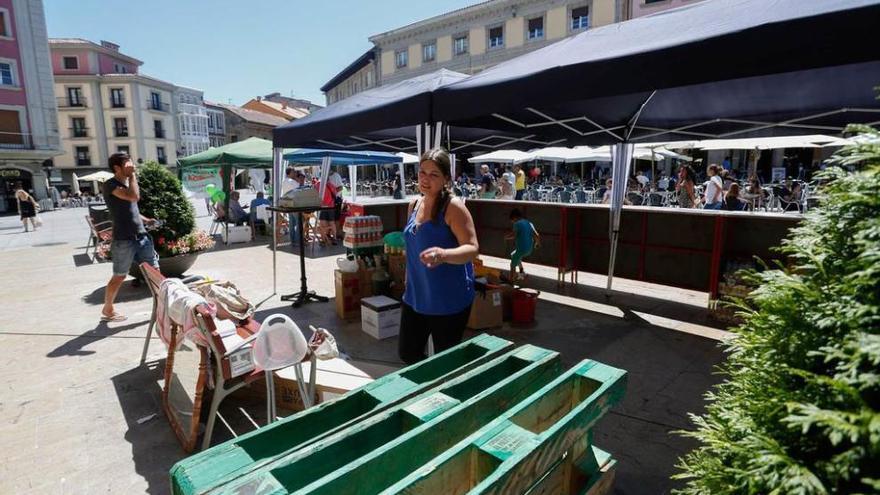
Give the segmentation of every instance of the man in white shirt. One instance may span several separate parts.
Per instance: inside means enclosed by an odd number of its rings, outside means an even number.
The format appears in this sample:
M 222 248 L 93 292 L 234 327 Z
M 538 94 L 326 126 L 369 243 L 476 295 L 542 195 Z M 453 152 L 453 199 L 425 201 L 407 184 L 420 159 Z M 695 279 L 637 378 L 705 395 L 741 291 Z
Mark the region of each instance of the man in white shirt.
M 502 175 L 502 182 L 507 184 L 502 184 L 502 199 L 511 200 L 514 198 L 515 190 L 516 179 L 516 175 L 513 173 L 510 165 L 507 165 L 503 174 Z
M 328 183 L 333 184 L 337 191 L 341 193 L 343 186 L 343 180 L 340 174 L 333 168 L 328 178 Z

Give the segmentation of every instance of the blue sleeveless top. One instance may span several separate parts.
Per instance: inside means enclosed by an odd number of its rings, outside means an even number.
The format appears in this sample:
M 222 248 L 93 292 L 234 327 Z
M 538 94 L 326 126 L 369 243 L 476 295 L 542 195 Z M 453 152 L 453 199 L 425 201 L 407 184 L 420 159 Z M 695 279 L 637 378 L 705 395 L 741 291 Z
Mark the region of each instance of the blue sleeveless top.
M 446 208 L 439 212 L 437 223 L 429 220 L 421 224 L 416 223 L 416 216 L 421 204 L 420 200 L 411 215 L 404 230 L 406 250 L 406 285 L 403 301 L 419 313 L 430 315 L 449 315 L 461 312 L 472 304 L 474 296 L 474 275 L 472 262 L 462 265 L 443 263 L 430 269 L 419 260 L 419 254 L 430 247 L 455 248 L 460 245 L 445 220 Z

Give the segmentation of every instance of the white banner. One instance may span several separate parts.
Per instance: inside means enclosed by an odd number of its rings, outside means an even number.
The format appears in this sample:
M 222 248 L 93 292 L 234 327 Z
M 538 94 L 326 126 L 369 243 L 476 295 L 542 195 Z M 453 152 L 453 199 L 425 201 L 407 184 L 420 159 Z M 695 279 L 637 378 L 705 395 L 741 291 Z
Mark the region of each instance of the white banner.
M 204 198 L 211 196 L 205 192 L 206 185 L 213 184 L 217 189 L 222 190 L 222 180 L 220 174 L 220 167 L 200 167 L 198 168 L 187 169 L 182 172 L 182 183 L 188 194 L 195 197 Z

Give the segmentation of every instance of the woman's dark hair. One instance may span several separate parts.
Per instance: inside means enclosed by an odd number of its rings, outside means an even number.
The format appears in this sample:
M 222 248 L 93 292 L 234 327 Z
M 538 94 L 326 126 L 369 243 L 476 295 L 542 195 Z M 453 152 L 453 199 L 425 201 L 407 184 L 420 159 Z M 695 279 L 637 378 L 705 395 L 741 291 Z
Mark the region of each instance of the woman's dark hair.
M 511 220 L 515 220 L 523 218 L 521 211 L 517 208 L 515 208 L 510 212 L 509 217 Z
M 739 185 L 736 183 L 732 183 L 734 184 L 731 184 L 727 194 L 727 198 L 728 197 L 738 198 L 739 194 Z
M 696 174 L 693 169 L 690 165 L 682 165 L 682 167 L 685 171 L 685 180 L 687 180 L 693 183 L 697 182 L 696 181 Z
M 115 173 L 115 166 L 123 167 L 126 162 L 130 160 L 130 157 L 127 153 L 121 152 L 119 153 L 115 153 L 110 156 L 108 161 L 108 165 L 111 172 Z
M 449 154 L 443 147 L 437 147 L 423 153 L 420 158 L 420 164 L 426 161 L 430 161 L 436 164 L 445 179 L 444 185 L 440 193 L 439 200 L 435 203 L 430 216 L 432 221 L 436 223 L 439 212 L 443 211 L 450 200 L 452 195 L 449 185 L 451 178 L 451 163 Z

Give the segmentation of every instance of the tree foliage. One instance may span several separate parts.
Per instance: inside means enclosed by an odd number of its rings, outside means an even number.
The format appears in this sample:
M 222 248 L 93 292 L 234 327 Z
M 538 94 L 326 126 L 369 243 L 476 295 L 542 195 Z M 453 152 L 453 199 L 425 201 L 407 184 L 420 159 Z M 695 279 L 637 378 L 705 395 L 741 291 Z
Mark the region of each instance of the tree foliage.
M 749 275 L 758 286 L 740 306 L 743 323 L 735 329 L 737 337 L 724 344 L 729 356 L 722 369 L 727 379 L 706 395 L 709 402 L 705 415 L 692 417 L 698 429 L 684 433 L 700 442 L 696 449 L 680 459 L 677 477 L 688 481 L 681 494 L 831 494 L 880 493 L 880 323 L 880 132 L 859 126 L 857 144 L 843 148 L 831 161 L 835 165 L 864 164 L 859 172 L 848 172 L 836 166 L 822 172 L 821 205 L 809 212 L 784 242 L 781 250 L 789 257 L 786 266 Z
M 145 216 L 164 221 L 163 225 L 153 234 L 153 239 L 163 239 L 168 242 L 173 242 L 193 232 L 195 225 L 195 218 L 193 206 L 185 196 L 180 181 L 166 167 L 155 162 L 147 162 L 138 169 L 138 177 L 141 194 L 141 198 L 138 204 L 141 213 Z

